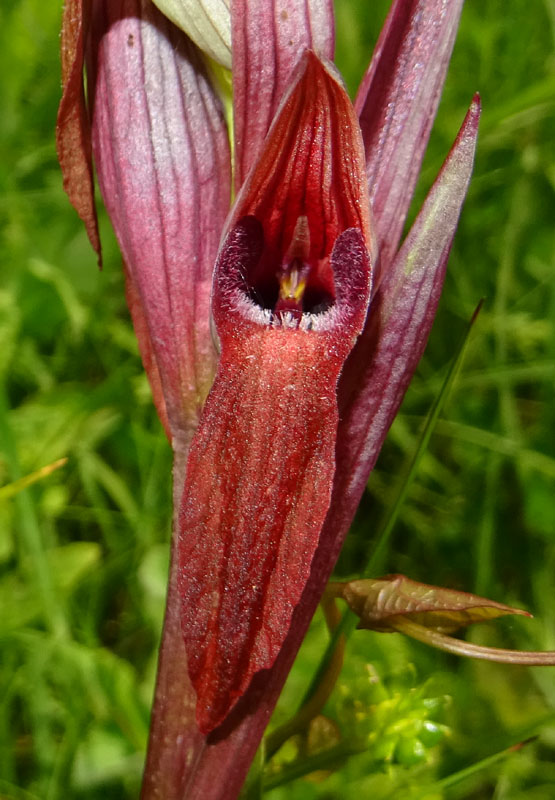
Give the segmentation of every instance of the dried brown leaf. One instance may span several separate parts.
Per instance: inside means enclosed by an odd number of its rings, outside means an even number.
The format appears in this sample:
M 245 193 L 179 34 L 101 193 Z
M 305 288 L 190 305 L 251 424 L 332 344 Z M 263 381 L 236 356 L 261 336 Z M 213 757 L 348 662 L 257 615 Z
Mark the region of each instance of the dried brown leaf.
M 63 176 L 64 188 L 72 204 L 85 224 L 88 236 L 101 264 L 101 251 L 97 216 L 94 198 L 94 185 L 90 129 L 83 82 L 84 45 L 90 14 L 90 2 L 86 0 L 65 0 L 61 36 L 62 96 L 58 111 L 56 130 L 57 152 Z
M 401 618 L 408 619 L 424 627 L 443 633 L 450 633 L 460 628 L 474 623 L 488 621 L 504 615 L 514 614 L 531 616 L 528 612 L 465 592 L 420 583 L 398 574 L 375 579 L 360 579 L 341 584 L 330 584 L 329 591 L 334 596 L 342 597 L 361 621 L 358 627 L 380 631 L 393 631 L 397 629 L 396 622 Z

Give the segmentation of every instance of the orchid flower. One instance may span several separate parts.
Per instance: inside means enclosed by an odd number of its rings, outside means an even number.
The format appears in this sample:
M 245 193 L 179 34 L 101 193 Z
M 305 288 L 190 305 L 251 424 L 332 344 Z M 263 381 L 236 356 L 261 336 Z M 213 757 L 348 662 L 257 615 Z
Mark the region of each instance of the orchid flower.
M 148 0 L 66 0 L 62 40 L 63 95 L 58 120 L 58 149 L 67 191 L 101 256 L 93 191 L 93 158 L 102 196 L 123 252 L 129 307 L 158 412 L 174 451 L 174 527 L 168 597 L 142 798 L 235 798 L 298 648 L 329 577 L 376 458 L 426 344 L 440 294 L 446 264 L 472 168 L 480 107 L 475 97 L 449 154 L 401 248 L 399 242 L 440 96 L 463 0 L 395 0 L 353 106 L 333 65 L 333 14 L 331 1 L 248 2 L 214 3 L 171 2 L 168 14 L 196 40 L 196 45 Z M 200 47 L 233 69 L 233 160 L 226 120 L 212 70 Z M 81 75 L 85 63 L 88 85 L 86 101 Z

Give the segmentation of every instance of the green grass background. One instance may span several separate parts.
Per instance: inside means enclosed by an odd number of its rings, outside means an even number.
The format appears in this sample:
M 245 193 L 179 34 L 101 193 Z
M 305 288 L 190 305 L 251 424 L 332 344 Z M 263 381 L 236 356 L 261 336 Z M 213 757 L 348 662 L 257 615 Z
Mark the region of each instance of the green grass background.
M 170 518 L 170 453 L 154 412 L 124 302 L 119 254 L 105 216 L 101 216 L 106 268 L 100 274 L 81 225 L 63 193 L 54 148 L 54 124 L 60 89 L 58 54 L 59 4 L 33 0 L 2 0 L 0 22 L 0 484 L 7 484 L 65 455 L 67 465 L 13 498 L 0 498 L 0 799 L 29 800 L 136 798 L 145 745 L 163 603 Z M 475 173 L 451 257 L 445 290 L 427 351 L 386 444 L 339 565 L 339 575 L 354 575 L 393 502 L 400 478 L 466 324 L 481 297 L 487 300 L 473 331 L 465 361 L 403 508 L 379 571 L 405 573 L 418 580 L 465 589 L 532 610 L 534 621 L 508 620 L 468 633 L 472 640 L 508 648 L 555 649 L 555 201 L 554 119 L 555 115 L 555 0 L 467 0 L 454 56 L 418 192 L 420 202 L 440 166 L 475 90 L 481 91 L 484 109 Z M 464 662 L 394 635 L 358 632 L 350 639 L 345 667 L 336 690 L 308 743 L 288 744 L 279 757 L 287 770 L 318 748 L 364 742 L 364 752 L 341 761 L 341 769 L 326 778 L 323 772 L 267 792 L 271 800 L 386 798 L 550 800 L 555 796 L 555 668 L 516 668 Z M 364 69 L 389 4 L 383 0 L 338 0 L 338 62 L 353 92 Z M 280 722 L 294 711 L 326 644 L 324 621 L 318 615 L 275 715 Z M 487 766 L 481 760 L 532 735 L 535 741 Z

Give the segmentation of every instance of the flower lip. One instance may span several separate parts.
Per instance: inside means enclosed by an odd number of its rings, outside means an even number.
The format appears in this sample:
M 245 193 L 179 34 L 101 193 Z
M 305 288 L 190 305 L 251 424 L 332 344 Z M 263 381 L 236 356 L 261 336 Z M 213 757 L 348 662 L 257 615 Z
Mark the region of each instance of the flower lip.
M 306 331 L 330 331 L 339 327 L 349 327 L 365 308 L 368 291 L 370 260 L 362 234 L 358 228 L 351 228 L 338 235 L 331 255 L 314 263 L 303 249 L 307 243 L 307 228 L 304 219 L 300 218 L 296 236 L 281 262 L 269 258 L 264 239 L 263 224 L 253 216 L 246 216 L 239 220 L 229 233 L 220 252 L 215 272 L 213 303 L 213 313 L 220 335 L 229 326 L 249 322 L 257 327 L 288 328 L 299 328 Z
M 288 248 L 280 263 L 276 264 L 274 275 L 270 273 L 268 277 L 273 278 L 259 295 L 263 306 L 273 309 L 277 318 L 283 318 L 286 313 L 299 320 L 304 311 L 314 314 L 323 312 L 333 304 L 335 297 L 332 274 L 328 256 L 314 261 L 311 256 L 310 224 L 306 214 L 298 216 Z
M 323 313 L 334 305 L 336 297 L 332 270 L 329 257 L 316 260 L 310 258 L 310 232 L 307 216 L 299 216 L 289 247 L 281 257 L 270 249 L 264 239 L 263 225 L 253 216 L 242 217 L 233 229 L 234 235 L 228 239 L 224 248 L 222 261 L 231 258 L 231 271 L 230 280 L 235 282 L 236 291 L 257 307 L 274 326 L 287 325 L 295 322 L 304 327 L 302 318 Z

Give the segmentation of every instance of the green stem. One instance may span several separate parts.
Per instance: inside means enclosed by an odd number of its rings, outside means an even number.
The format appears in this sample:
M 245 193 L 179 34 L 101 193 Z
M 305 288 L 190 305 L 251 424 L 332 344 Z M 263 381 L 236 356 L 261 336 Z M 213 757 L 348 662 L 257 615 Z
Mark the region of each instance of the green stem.
M 421 793 L 412 796 L 412 800 L 419 800 L 439 793 L 459 783 L 481 771 L 496 765 L 534 740 L 535 736 L 531 739 L 520 742 L 481 760 L 469 766 L 438 781 L 431 786 L 426 787 Z
M 507 664 L 534 666 L 555 666 L 555 651 L 528 651 L 512 650 L 483 646 L 457 639 L 426 627 L 404 617 L 398 617 L 393 625 L 396 630 L 428 645 L 457 655 Z
M 441 389 L 434 402 L 429 412 L 417 446 L 402 480 L 396 498 L 384 524 L 378 534 L 370 551 L 362 577 L 371 577 L 376 564 L 382 555 L 389 540 L 400 513 L 400 511 L 415 477 L 420 460 L 428 445 L 449 392 L 462 363 L 471 331 L 482 306 L 481 301 L 476 308 L 461 340 L 451 365 L 443 382 Z
M 341 626 L 344 620 L 340 615 L 333 599 L 327 603 L 322 600 L 322 605 L 332 637 L 333 646 L 330 652 L 330 659 L 324 664 L 320 664 L 322 671 L 318 673 L 318 679 L 314 684 L 315 691 L 309 696 L 305 695 L 295 715 L 288 721 L 271 732 L 266 738 L 265 742 L 266 760 L 270 759 L 288 739 L 300 732 L 306 730 L 311 721 L 319 714 L 333 691 L 343 665 L 344 650 L 346 638 Z
M 342 743 L 334 747 L 323 750 L 313 755 L 297 760 L 286 766 L 277 773 L 266 778 L 263 785 L 266 792 L 291 782 L 299 778 L 319 770 L 329 771 L 338 768 L 350 756 L 366 752 L 368 748 L 367 742 L 360 742 Z

